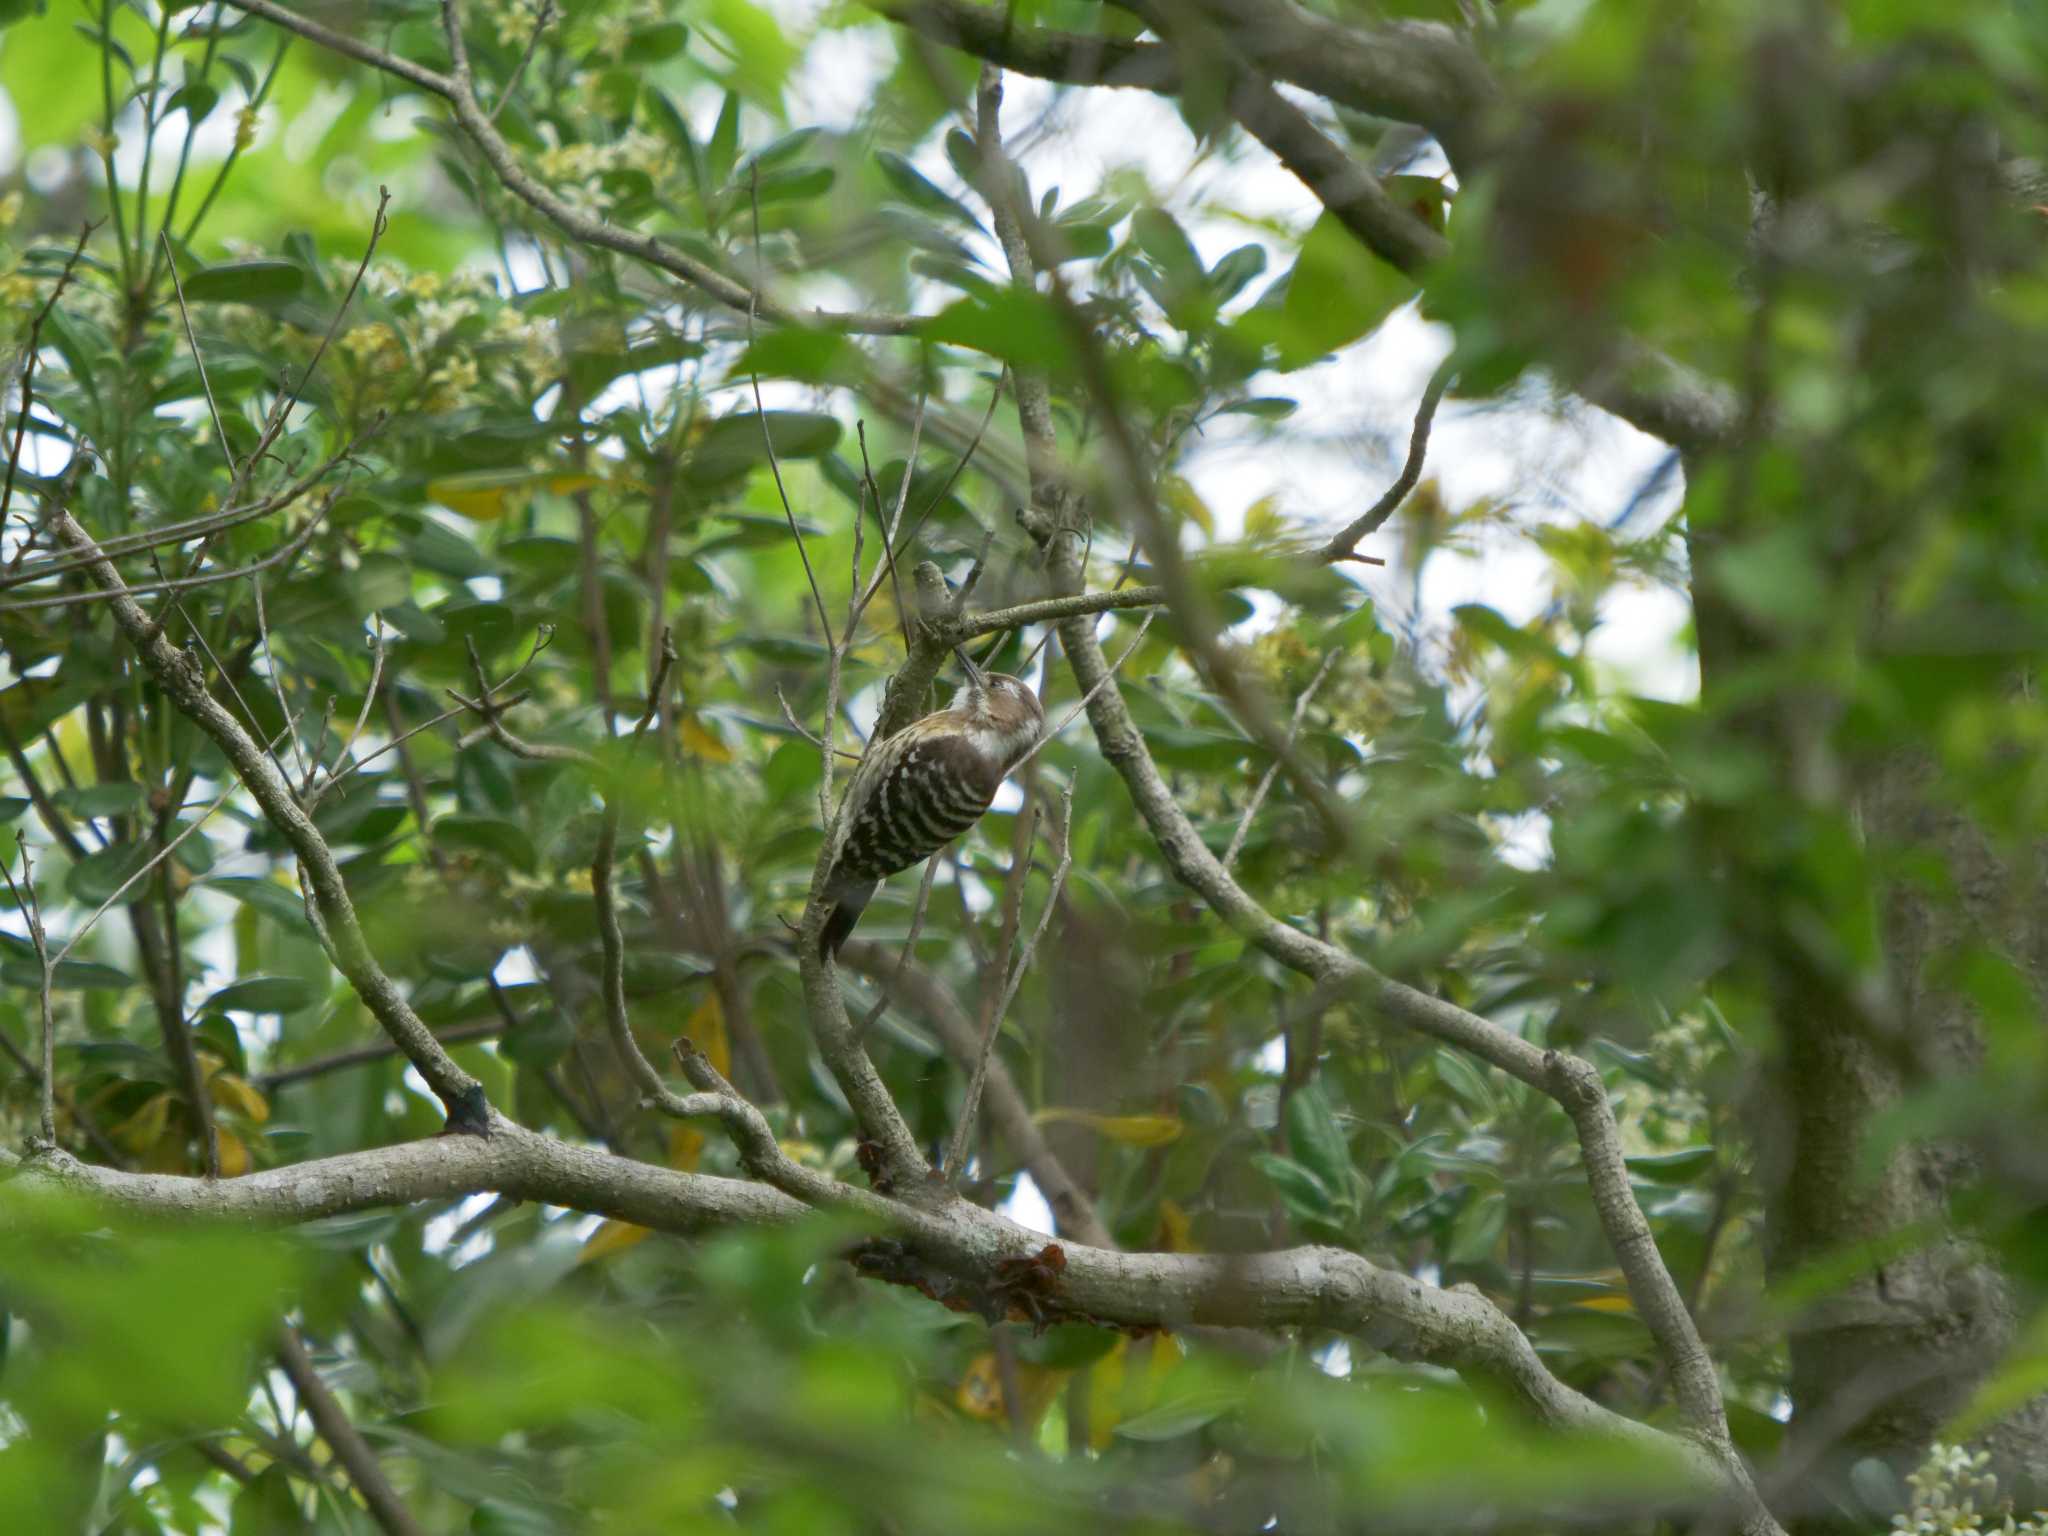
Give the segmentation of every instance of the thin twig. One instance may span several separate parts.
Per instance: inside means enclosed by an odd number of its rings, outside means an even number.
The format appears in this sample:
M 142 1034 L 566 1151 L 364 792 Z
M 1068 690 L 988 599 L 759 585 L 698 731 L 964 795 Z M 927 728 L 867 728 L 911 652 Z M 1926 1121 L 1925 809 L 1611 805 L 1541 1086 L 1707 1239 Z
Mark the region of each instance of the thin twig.
M 1266 768 L 1248 802 L 1221 861 L 1223 868 L 1229 870 L 1242 848 L 1254 819 L 1268 794 L 1279 770 L 1280 762 L 1277 756 Z M 1312 699 L 1342 653 L 1340 648 L 1331 648 L 1311 680 L 1297 700 L 1285 742 L 1290 751 L 1296 742 Z
M 346 1471 L 384 1536 L 425 1536 L 424 1530 L 399 1498 L 372 1449 L 318 1373 L 296 1330 L 286 1323 L 277 1335 L 277 1358 L 291 1382 L 298 1402 L 305 1407 L 320 1435 Z
M 25 436 L 33 407 L 33 378 L 39 352 L 42 327 L 71 280 L 86 243 L 100 221 L 93 221 L 82 226 L 73 250 L 50 293 L 32 323 L 25 346 L 19 415 L 7 465 L 4 486 L 0 486 L 0 528 L 4 528 Z M 31 545 L 31 539 L 14 555 L 13 564 L 18 564 Z
M 795 541 L 813 598 L 823 635 L 828 648 L 834 643 L 832 630 L 824 601 L 801 530 L 794 516 L 780 471 L 779 459 L 768 424 L 757 372 L 750 365 L 749 375 L 757 416 L 773 478 L 789 529 Z M 753 186 L 753 240 L 756 264 L 756 290 L 747 307 L 747 332 L 750 356 L 754 343 L 756 298 L 762 278 L 762 255 L 759 232 L 758 171 L 756 167 Z
M 542 35 L 556 17 L 552 0 L 542 0 L 532 32 L 519 59 L 484 120 L 489 125 L 494 125 L 503 108 L 516 92 L 535 54 Z
M 287 733 L 294 761 L 298 764 L 303 777 L 310 778 L 305 769 L 305 759 L 296 733 L 295 719 L 285 698 L 280 671 L 271 646 L 263 593 L 263 583 L 259 580 L 252 583 L 260 649 L 264 657 L 265 667 L 280 709 L 287 723 Z
M 123 558 L 244 524 L 288 507 L 304 496 L 340 464 L 352 462 L 357 449 L 381 433 L 386 420 L 380 411 L 377 420 L 306 476 L 257 502 L 106 539 L 102 554 L 109 559 Z M 85 567 L 92 562 L 80 557 L 53 555 L 29 564 L 25 569 L 11 569 L 0 581 L 0 590 L 41 582 Z M 224 577 L 206 577 L 199 585 Z
M 1044 599 L 963 617 L 959 622 L 957 634 L 964 639 L 1070 617 L 1141 607 L 1156 607 L 1167 603 L 1168 593 L 1163 586 L 1147 586 Z
M 1397 478 L 1372 507 L 1329 540 L 1319 552 L 1322 561 L 1330 563 L 1353 559 L 1366 559 L 1355 554 L 1355 547 L 1362 539 L 1379 529 L 1404 501 L 1420 478 L 1435 412 L 1454 375 L 1449 358 L 1436 369 L 1427 384 L 1414 419 L 1407 457 Z
M 924 925 L 929 899 L 938 867 L 937 856 L 928 856 L 925 862 L 925 867 L 916 898 L 910 925 L 894 967 L 888 977 L 879 980 L 875 1003 L 856 1027 L 856 1038 L 863 1039 L 878 1021 L 890 1002 L 892 993 L 915 949 Z
M 1018 772 L 1086 710 L 1088 706 L 1101 691 L 1111 685 L 1117 673 L 1139 647 L 1158 610 L 1146 614 L 1130 644 L 1108 667 L 1104 674 L 1076 705 L 1021 758 L 1012 770 L 1013 774 Z
M 241 786 L 239 782 L 231 777 L 229 783 L 201 814 L 175 838 L 164 845 L 93 912 L 71 936 L 51 962 L 52 966 L 62 963 L 102 916 L 129 890 L 153 871 L 183 843 L 203 826 Z M 272 740 L 272 748 L 285 733 L 281 731 Z
M 1071 783 L 1063 790 L 1059 857 L 1039 921 L 1019 956 L 998 1002 L 989 1019 L 946 1160 L 947 1178 L 957 1186 L 965 1165 L 965 1151 L 986 1077 L 990 1055 L 1002 1022 L 1055 912 L 1071 863 L 1071 824 L 1074 790 Z
M 0 863 L 0 871 L 25 919 L 40 968 L 39 1003 L 41 1030 L 41 1049 L 39 1117 L 40 1145 L 46 1149 L 56 1146 L 54 1108 L 54 1030 L 52 1000 L 53 965 L 48 952 L 46 935 L 41 919 L 41 908 L 34 888 L 32 864 L 26 844 L 21 845 L 22 879 L 18 885 L 9 863 Z
M 1008 375 L 1007 364 L 991 395 L 989 404 L 971 439 L 959 457 L 947 479 L 899 541 L 894 528 L 890 530 L 892 549 L 888 568 L 893 571 L 895 559 L 907 554 L 918 533 L 936 508 L 941 505 L 977 452 L 1001 398 L 1003 380 Z M 883 572 L 878 571 L 862 603 L 863 611 L 876 594 Z
M 328 512 L 331 499 L 313 512 L 298 531 L 272 553 L 243 566 L 196 575 L 127 584 L 122 590 L 123 595 L 153 592 L 177 592 L 226 583 L 260 574 L 294 557 L 304 549 Z M 0 613 L 22 613 L 116 601 L 109 589 L 95 588 L 53 597 L 15 600 L 0 603 Z M 79 562 L 81 568 L 91 568 L 93 561 Z
M 174 293 L 195 365 L 205 395 L 217 440 L 226 459 L 231 482 L 239 471 L 213 393 L 182 288 L 182 283 L 171 248 L 167 229 L 160 229 L 160 238 L 174 286 Z
M 380 614 L 375 617 L 375 631 L 370 641 L 373 651 L 373 670 L 361 709 L 349 735 L 342 744 L 336 761 L 344 766 L 345 772 L 354 748 L 366 727 L 368 717 L 379 690 L 387 653 L 383 641 L 383 622 Z M 341 773 L 330 771 L 327 781 L 311 794 L 309 805 L 316 805 L 341 777 Z
M 774 690 L 781 711 L 785 720 L 795 732 L 812 745 L 844 759 L 858 763 L 863 755 L 830 746 L 819 736 L 801 723 L 779 685 Z

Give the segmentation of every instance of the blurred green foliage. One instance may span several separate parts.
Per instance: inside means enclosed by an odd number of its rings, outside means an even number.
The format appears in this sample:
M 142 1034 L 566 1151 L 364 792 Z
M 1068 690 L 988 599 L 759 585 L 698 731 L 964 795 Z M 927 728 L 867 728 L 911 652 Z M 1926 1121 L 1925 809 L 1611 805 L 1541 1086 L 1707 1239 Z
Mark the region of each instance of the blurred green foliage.
M 2043 1306 L 2039 951 L 1981 914 L 2024 885 L 2048 822 L 2043 606 L 2043 197 L 1997 190 L 2047 148 L 2025 90 L 2048 51 L 2035 7 L 1857 4 L 1812 34 L 1766 7 L 1543 3 L 1487 7 L 1521 132 L 1470 179 L 1391 176 L 1388 190 L 1453 236 L 1454 255 L 1417 284 L 1362 250 L 1333 219 L 1273 220 L 1127 167 L 1030 192 L 1175 529 L 1233 630 L 1227 654 L 1283 711 L 1336 651 L 1297 746 L 1356 816 L 1345 848 L 1283 773 L 1249 826 L 1235 872 L 1269 909 L 1607 1076 L 1651 1230 L 1717 1353 L 1738 1443 L 1767 1464 L 1784 1438 L 1791 1309 L 1861 1281 L 1897 1251 L 1879 1229 L 1765 1275 L 1786 991 L 1881 1025 L 1960 996 L 1984 1043 L 1881 1105 L 1837 1176 L 1852 1205 L 1892 1148 L 1946 1137 L 1982 1169 L 1948 1211 L 2002 1263 L 2022 1317 Z M 600 827 L 595 775 L 472 739 L 448 695 L 513 677 L 523 737 L 592 751 L 623 789 L 628 1003 L 650 1058 L 684 1031 L 763 1108 L 793 1156 L 857 1180 L 856 1125 L 811 1042 L 786 941 L 817 855 L 819 753 L 786 719 L 821 720 L 827 653 L 793 522 L 840 633 L 855 549 L 877 571 L 876 515 L 909 483 L 902 549 L 958 578 L 996 530 L 978 606 L 1042 596 L 1008 411 L 954 474 L 1004 367 L 1050 371 L 1059 430 L 1095 500 L 1091 584 L 1146 578 L 1114 480 L 1092 478 L 1105 424 L 1055 300 L 1013 290 L 987 235 L 966 68 L 852 7 L 803 20 L 746 0 L 583 0 L 559 8 L 496 122 L 531 173 L 579 213 L 647 233 L 783 300 L 931 315 L 904 339 L 771 327 L 562 234 L 510 195 L 426 98 L 227 9 L 0 7 L 0 85 L 16 110 L 22 159 L 0 179 L 0 346 L 20 348 L 115 167 L 121 192 L 43 323 L 14 510 L 57 493 L 78 444 L 99 455 L 72 508 L 100 539 L 144 535 L 322 477 L 209 552 L 257 575 L 152 599 L 290 771 L 338 774 L 314 807 L 380 958 L 501 1109 L 530 1126 L 685 1170 L 740 1172 L 721 1135 L 654 1123 L 604 1038 L 589 871 Z M 268 1351 L 289 1316 L 427 1531 L 1324 1531 L 1648 1517 L 1671 1469 L 1532 1431 L 1476 1384 L 1308 1330 L 1264 1340 L 989 1324 L 852 1273 L 833 1225 L 682 1240 L 500 1200 L 337 1218 L 284 1238 L 128 1225 L 0 1192 L 0 1503 L 60 1532 L 361 1532 L 373 1527 Z M 1498 1302 L 1567 1385 L 1666 1425 L 1668 1387 L 1600 1232 L 1568 1120 L 1546 1097 L 1315 992 L 1204 913 L 1167 871 L 1111 769 L 1077 726 L 946 863 L 912 961 L 970 1016 L 1002 988 L 988 956 L 1013 870 L 1034 915 L 1054 856 L 1017 850 L 1071 783 L 1073 879 L 998 1049 L 1056 1151 L 1125 1246 L 1211 1252 L 1324 1242 Z M 321 953 L 278 834 L 236 797 L 108 914 L 55 975 L 59 1141 L 85 1158 L 190 1175 L 205 1157 L 163 1008 L 188 1023 L 228 1177 L 433 1133 L 441 1118 Z M 1604 526 L 1547 516 L 1536 494 L 1452 505 L 1427 481 L 1377 544 L 1396 567 L 1361 584 L 1305 559 L 1304 510 L 1261 502 L 1221 528 L 1192 464 L 1211 435 L 1278 456 L 1316 443 L 1296 413 L 1417 294 L 1456 337 L 1460 412 L 1574 416 L 1545 381 L 1600 378 L 1622 327 L 1739 384 L 1751 438 L 1686 466 L 1684 510 Z M 0 730 L 13 764 L 0 819 L 60 937 L 197 818 L 225 782 L 220 753 L 147 684 L 101 612 L 62 573 L 0 597 Z M 1227 848 L 1270 757 L 1204 680 L 1171 617 L 1124 664 L 1122 688 L 1151 751 L 1213 851 Z M 1595 656 L 1617 595 L 1691 582 L 1704 700 L 1630 695 Z M 942 1143 L 964 1087 L 921 992 L 897 988 L 868 1042 L 917 1136 Z M 1385 602 L 1433 560 L 1508 539 L 1540 560 L 1542 600 L 1468 604 L 1427 634 Z M 36 955 L 0 932 L 0 1116 L 17 1139 L 35 1125 Z M 469 7 L 469 53 L 492 92 L 513 74 L 542 13 L 507 0 Z M 863 1012 L 912 925 L 912 878 L 879 893 L 846 979 Z M 902 651 L 888 582 L 847 656 L 843 695 L 863 720 Z M 351 35 L 444 70 L 435 6 L 372 6 Z M 2038 1393 L 2040 1323 L 1976 1396 L 1972 1429 Z M 850 125 L 813 122 L 808 94 L 861 49 L 880 79 Z M 648 750 L 626 750 L 664 628 L 680 657 Z M 1129 31 L 1112 9 L 1052 0 L 1011 7 L 1016 24 Z M 1015 1151 L 987 1138 L 971 1193 L 992 1202 L 1018 1189 Z M 1256 164 L 1189 87 L 1203 162 Z M 1850 1522 L 1892 1513 L 1874 1474 L 1822 1502 Z M 190 541 L 122 564 L 135 583 L 187 574 Z M 1875 814 L 1903 760 L 1932 810 Z M 1905 902 L 1942 935 L 1899 973 Z M 1368 159 L 1388 126 L 1347 112 L 1337 129 Z M 1951 821 L 1981 830 L 1986 859 L 1958 860 Z M 390 226 L 366 258 L 380 184 L 392 189 Z M 1023 667 L 1031 637 L 1004 637 L 989 664 Z M 918 394 L 936 418 L 908 464 Z M 1076 694 L 1051 667 L 1053 719 Z

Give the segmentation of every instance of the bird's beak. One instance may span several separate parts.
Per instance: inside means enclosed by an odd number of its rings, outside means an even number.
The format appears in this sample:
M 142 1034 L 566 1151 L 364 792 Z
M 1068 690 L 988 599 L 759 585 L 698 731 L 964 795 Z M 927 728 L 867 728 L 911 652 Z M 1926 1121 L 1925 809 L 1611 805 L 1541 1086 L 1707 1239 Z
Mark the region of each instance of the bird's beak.
M 964 646 L 958 646 L 955 651 L 956 657 L 962 668 L 970 685 L 977 689 L 986 688 L 986 677 L 982 670 L 971 658 Z

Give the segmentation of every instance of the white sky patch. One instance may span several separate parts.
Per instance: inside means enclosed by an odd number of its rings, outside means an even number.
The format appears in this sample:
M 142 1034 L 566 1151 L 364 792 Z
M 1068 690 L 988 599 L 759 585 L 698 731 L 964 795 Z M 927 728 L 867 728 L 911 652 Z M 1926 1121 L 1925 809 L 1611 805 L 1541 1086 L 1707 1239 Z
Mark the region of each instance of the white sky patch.
M 525 985 L 535 982 L 538 978 L 538 971 L 530 950 L 523 945 L 506 952 L 500 959 L 493 973 L 493 979 L 502 987 Z
M 1286 1069 L 1287 1044 L 1284 1036 L 1276 1035 L 1266 1041 L 1253 1057 L 1252 1067 L 1259 1073 L 1276 1077 L 1282 1075 Z
M 1012 1192 L 996 1207 L 997 1213 L 1025 1228 L 1051 1236 L 1055 1234 L 1054 1216 L 1049 1204 L 1027 1171 L 1018 1173 Z
M 1349 1342 L 1338 1338 L 1315 1352 L 1312 1358 L 1318 1369 L 1325 1374 L 1339 1379 L 1348 1378 L 1351 1373 L 1353 1361 Z
M 453 1208 L 429 1219 L 422 1232 L 422 1248 L 429 1254 L 445 1253 L 462 1227 L 490 1205 L 497 1197 L 487 1192 L 467 1196 Z M 467 1251 L 485 1234 L 475 1234 L 464 1246 Z M 457 1262 L 461 1262 L 461 1255 L 456 1255 Z

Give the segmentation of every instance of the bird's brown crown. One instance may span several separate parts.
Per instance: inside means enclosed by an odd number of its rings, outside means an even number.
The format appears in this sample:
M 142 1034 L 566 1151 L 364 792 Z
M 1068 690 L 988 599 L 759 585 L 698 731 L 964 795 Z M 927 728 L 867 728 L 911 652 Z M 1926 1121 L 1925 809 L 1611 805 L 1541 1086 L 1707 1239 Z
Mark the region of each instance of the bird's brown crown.
M 1020 679 L 1011 675 L 988 673 L 964 685 L 951 700 L 950 711 L 959 717 L 979 748 L 1002 763 L 1005 772 L 1038 742 L 1046 724 L 1042 707 L 1034 691 Z

